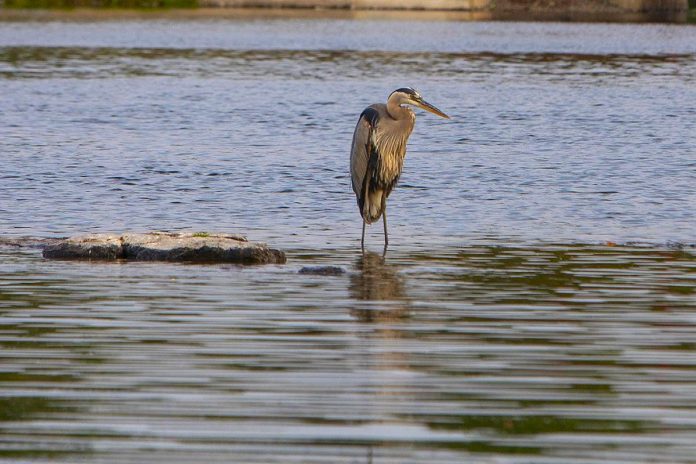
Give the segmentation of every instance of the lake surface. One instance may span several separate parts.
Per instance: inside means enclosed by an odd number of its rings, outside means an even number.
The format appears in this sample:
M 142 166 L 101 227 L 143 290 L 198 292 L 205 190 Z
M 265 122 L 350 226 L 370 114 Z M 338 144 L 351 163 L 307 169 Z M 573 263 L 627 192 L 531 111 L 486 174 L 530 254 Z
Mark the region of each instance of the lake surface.
M 696 26 L 258 18 L 0 22 L 0 237 L 42 239 L 87 232 L 166 230 L 242 232 L 288 251 L 288 265 L 253 267 L 43 261 L 39 248 L 0 246 L 0 462 L 462 463 L 689 463 L 696 453 Z M 400 184 L 389 199 L 390 251 L 381 257 L 381 224 L 369 228 L 367 254 L 359 253 L 360 222 L 347 171 L 351 133 L 362 109 L 401 86 L 412 86 L 453 118 L 448 121 L 420 112 Z M 338 277 L 298 274 L 300 267 L 338 265 L 347 271 Z

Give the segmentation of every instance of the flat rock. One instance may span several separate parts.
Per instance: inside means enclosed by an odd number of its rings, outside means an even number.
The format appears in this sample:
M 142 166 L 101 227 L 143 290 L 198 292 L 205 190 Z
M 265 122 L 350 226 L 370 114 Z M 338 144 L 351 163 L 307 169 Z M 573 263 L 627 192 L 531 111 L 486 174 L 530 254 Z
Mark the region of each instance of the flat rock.
M 286 257 L 283 251 L 271 248 L 262 243 L 248 241 L 244 236 L 232 234 L 202 233 L 181 233 L 152 232 L 140 234 L 131 233 L 121 234 L 94 234 L 71 237 L 46 246 L 43 251 L 43 257 L 53 259 L 72 259 L 158 261 L 195 262 L 218 262 L 251 264 L 286 263 Z
M 301 274 L 318 275 L 327 276 L 333 276 L 342 275 L 346 273 L 345 269 L 341 267 L 337 266 L 305 266 L 300 269 L 299 272 Z

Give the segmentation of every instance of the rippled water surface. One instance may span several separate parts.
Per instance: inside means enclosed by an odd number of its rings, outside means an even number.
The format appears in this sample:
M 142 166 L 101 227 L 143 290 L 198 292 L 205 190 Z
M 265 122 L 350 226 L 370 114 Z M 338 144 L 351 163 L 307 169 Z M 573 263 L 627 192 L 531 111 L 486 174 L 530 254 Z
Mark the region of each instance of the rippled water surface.
M 49 238 L 78 233 L 153 229 L 240 232 L 288 250 L 288 265 L 253 267 L 43 261 L 39 248 L 0 245 L 0 462 L 464 463 L 689 463 L 696 457 L 696 64 L 696 27 L 684 26 L 249 18 L 242 20 L 149 20 L 65 22 L 0 22 L 0 239 Z M 367 255 L 359 252 L 360 223 L 347 172 L 349 142 L 360 110 L 408 84 L 453 117 L 448 121 L 420 113 L 400 184 L 390 198 L 390 251 L 381 257 L 381 225 L 369 229 Z M 303 266 L 338 265 L 347 272 L 337 276 L 299 274 Z

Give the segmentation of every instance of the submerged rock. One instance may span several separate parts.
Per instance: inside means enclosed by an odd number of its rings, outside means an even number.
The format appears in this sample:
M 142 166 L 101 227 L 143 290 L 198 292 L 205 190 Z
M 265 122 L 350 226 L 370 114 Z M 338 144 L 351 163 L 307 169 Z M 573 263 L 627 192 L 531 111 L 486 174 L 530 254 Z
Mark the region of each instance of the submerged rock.
M 305 266 L 300 269 L 298 273 L 303 274 L 316 275 L 331 276 L 342 275 L 346 273 L 345 269 L 341 267 L 337 266 Z
M 271 248 L 262 243 L 250 242 L 243 236 L 226 234 L 153 232 L 141 234 L 94 234 L 72 237 L 44 247 L 43 257 L 54 259 L 80 259 L 113 260 L 122 259 L 144 261 L 211 262 L 227 262 L 249 264 L 286 263 L 286 257 L 283 251 Z
M 25 248 L 44 248 L 49 245 L 54 244 L 62 239 L 50 238 L 44 238 L 24 236 L 16 237 L 0 237 L 0 247 Z

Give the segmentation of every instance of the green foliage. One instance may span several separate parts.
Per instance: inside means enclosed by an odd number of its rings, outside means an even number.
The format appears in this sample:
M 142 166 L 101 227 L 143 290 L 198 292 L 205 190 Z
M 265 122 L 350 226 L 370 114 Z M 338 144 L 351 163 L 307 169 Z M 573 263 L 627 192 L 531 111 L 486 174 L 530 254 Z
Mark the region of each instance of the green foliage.
M 192 234 L 193 237 L 201 237 L 203 238 L 208 237 L 211 235 L 207 232 L 197 232 Z
M 141 9 L 154 8 L 194 8 L 198 6 L 197 0 L 4 0 L 4 7 L 9 8 L 50 9 L 57 8 L 61 9 L 80 8 L 137 8 Z

